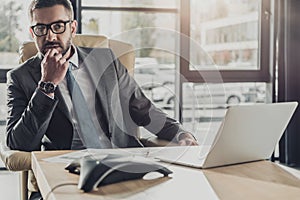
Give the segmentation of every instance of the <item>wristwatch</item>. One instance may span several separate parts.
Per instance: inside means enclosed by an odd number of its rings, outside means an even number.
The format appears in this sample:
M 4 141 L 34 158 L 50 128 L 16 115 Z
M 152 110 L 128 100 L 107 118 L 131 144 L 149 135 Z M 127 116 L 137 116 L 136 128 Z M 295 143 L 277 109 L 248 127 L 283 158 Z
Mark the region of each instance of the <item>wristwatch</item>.
M 57 86 L 53 83 L 52 82 L 48 82 L 40 81 L 38 85 L 40 90 L 47 94 L 54 93 L 55 90 Z

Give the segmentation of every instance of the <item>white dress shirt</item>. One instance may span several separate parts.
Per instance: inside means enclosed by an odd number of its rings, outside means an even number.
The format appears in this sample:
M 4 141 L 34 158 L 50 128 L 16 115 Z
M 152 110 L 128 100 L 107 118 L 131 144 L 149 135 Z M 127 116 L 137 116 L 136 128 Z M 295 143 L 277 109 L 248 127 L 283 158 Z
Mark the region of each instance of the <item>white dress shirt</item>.
M 94 84 L 93 85 L 85 65 L 79 65 L 79 61 L 78 54 L 76 49 L 73 45 L 72 47 L 75 51 L 71 58 L 69 60 L 72 66 L 71 71 L 81 89 L 87 103 L 88 108 L 92 118 L 95 127 L 99 134 L 99 138 L 103 148 L 113 148 L 110 141 L 103 132 L 97 117 L 95 107 L 95 102 L 96 88 Z M 73 136 L 72 145 L 71 149 L 81 149 L 83 148 L 81 140 L 78 133 L 80 130 L 78 125 L 78 121 L 76 118 L 73 108 L 73 106 L 69 91 L 68 90 L 66 78 L 59 84 L 59 88 L 66 103 L 72 119 L 74 129 Z M 87 132 L 82 134 L 88 134 Z

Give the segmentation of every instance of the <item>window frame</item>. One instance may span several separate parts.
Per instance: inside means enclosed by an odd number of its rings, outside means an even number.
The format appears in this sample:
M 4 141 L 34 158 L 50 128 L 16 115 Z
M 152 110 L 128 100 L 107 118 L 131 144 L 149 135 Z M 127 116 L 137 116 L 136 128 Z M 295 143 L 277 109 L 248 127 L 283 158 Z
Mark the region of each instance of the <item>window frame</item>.
M 258 50 L 259 50 L 258 63 L 259 69 L 255 70 L 218 70 L 222 78 L 222 82 L 271 82 L 270 65 L 270 39 L 269 41 L 270 33 L 270 8 L 271 10 L 270 0 L 261 0 L 260 11 L 259 41 L 259 45 Z M 199 71 L 190 70 L 189 61 L 185 58 L 190 58 L 190 23 L 191 19 L 190 12 L 190 0 L 185 1 L 181 0 L 180 20 L 180 30 L 181 34 L 180 41 L 180 53 L 181 57 L 180 62 L 180 70 L 181 78 L 180 83 L 186 82 L 201 83 L 206 82 L 202 76 L 200 75 Z M 216 71 L 214 70 L 200 70 L 200 72 L 205 72 L 205 80 L 209 79 L 213 82 L 217 82 L 221 80 L 214 78 Z

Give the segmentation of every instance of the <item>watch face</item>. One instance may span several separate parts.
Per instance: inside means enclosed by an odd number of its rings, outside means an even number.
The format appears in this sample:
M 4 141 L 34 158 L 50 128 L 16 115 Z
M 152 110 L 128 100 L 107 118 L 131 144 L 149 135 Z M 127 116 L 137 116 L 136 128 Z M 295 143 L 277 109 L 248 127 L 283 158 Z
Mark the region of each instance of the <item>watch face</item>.
M 45 85 L 45 87 L 44 87 L 46 91 L 50 92 L 48 93 L 53 93 L 55 89 L 55 85 L 53 83 L 49 82 L 48 81 Z
M 56 86 L 51 82 L 40 82 L 39 85 L 40 89 L 44 92 L 48 94 L 49 93 L 54 93 L 54 92 L 56 88 Z

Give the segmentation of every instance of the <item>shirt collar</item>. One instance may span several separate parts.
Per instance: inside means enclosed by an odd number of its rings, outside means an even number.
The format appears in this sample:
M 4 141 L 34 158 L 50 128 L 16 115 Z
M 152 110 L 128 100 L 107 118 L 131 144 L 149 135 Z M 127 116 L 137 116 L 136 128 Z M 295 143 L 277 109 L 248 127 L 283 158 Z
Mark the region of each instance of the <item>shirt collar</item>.
M 77 69 L 79 68 L 79 62 L 77 50 L 75 46 L 73 44 L 71 47 L 74 52 L 72 56 L 70 57 L 69 62 L 73 64 L 71 65 Z

